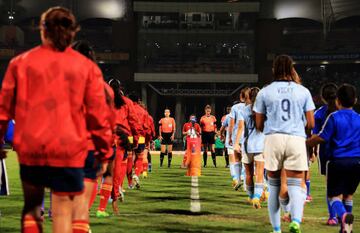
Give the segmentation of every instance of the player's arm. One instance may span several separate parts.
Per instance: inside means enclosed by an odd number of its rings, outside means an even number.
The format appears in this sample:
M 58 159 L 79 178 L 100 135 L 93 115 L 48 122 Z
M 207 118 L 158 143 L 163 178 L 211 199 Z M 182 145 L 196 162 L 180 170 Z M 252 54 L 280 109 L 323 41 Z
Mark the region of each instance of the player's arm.
M 162 118 L 159 122 L 159 139 L 162 140 Z
M 308 135 L 311 135 L 311 131 L 315 126 L 314 112 L 312 109 L 311 111 L 307 111 L 305 114 L 307 122 L 306 129 Z
M 184 124 L 182 130 L 182 132 L 183 136 L 187 135 L 187 130 L 186 132 L 185 125 L 187 124 Z
M 257 131 L 263 132 L 264 128 L 265 118 L 265 114 L 257 113 L 255 113 L 255 122 Z
M 333 136 L 335 132 L 335 121 L 332 115 L 333 114 L 330 114 L 327 119 L 322 129 L 318 135 L 314 135 L 309 139 L 306 142 L 307 146 L 314 147 L 322 143 L 330 141 Z
M 240 139 L 244 129 L 244 119 L 239 119 L 238 129 L 236 137 L 234 144 L 234 150 L 237 150 L 235 151 L 240 152 Z
M 174 119 L 172 120 L 173 122 L 172 126 L 173 128 L 172 133 L 171 140 L 174 140 L 176 131 L 176 124 Z
M 233 145 L 232 138 L 232 134 L 235 123 L 235 117 L 236 111 L 234 107 L 234 105 L 231 109 L 230 116 L 229 114 L 230 119 L 228 128 L 229 130 L 228 129 L 229 137 L 229 145 Z

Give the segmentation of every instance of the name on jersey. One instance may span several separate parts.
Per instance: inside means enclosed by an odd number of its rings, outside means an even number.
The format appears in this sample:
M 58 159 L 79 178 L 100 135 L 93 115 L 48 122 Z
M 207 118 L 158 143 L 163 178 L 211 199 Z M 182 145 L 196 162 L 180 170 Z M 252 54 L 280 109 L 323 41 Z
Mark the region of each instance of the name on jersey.
M 293 87 L 279 87 L 278 89 L 277 87 L 278 94 L 288 94 L 293 92 Z

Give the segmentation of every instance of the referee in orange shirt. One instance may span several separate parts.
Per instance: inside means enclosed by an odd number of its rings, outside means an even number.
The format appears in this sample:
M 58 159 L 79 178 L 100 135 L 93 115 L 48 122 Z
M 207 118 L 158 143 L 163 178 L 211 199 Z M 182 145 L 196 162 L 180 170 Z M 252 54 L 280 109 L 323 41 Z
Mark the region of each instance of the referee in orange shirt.
M 215 116 L 211 115 L 212 110 L 210 105 L 206 105 L 205 110 L 205 115 L 201 117 L 200 122 L 201 129 L 202 131 L 202 135 L 203 153 L 204 167 L 208 166 L 207 165 L 207 154 L 208 150 L 211 150 L 211 154 L 214 166 L 216 167 L 215 143 L 215 136 L 217 129 L 216 124 L 216 120 Z

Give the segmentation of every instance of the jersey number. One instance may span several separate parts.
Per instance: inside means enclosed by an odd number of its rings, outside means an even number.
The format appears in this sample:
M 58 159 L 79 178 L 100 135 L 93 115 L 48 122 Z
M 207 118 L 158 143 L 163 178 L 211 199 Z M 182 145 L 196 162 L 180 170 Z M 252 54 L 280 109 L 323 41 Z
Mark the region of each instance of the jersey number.
M 287 99 L 283 99 L 281 102 L 281 108 L 284 113 L 281 117 L 283 121 L 287 121 L 290 120 L 291 117 L 290 112 L 290 101 Z

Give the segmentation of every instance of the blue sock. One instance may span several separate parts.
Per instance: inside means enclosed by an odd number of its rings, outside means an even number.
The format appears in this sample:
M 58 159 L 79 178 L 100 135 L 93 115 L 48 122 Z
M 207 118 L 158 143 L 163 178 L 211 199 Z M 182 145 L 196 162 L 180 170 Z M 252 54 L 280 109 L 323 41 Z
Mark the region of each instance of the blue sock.
M 247 185 L 246 187 L 247 193 L 249 198 L 252 199 L 254 198 L 254 186 L 251 186 Z
M 235 163 L 230 163 L 230 173 L 232 180 L 237 180 L 235 170 Z
M 279 199 L 280 205 L 284 213 L 290 213 L 290 211 L 289 198 L 284 199 L 284 198 L 279 197 Z
M 335 209 L 332 209 L 329 198 L 327 198 L 327 204 L 328 208 L 329 218 L 336 218 L 336 214 L 334 210 Z
M 239 181 L 240 182 L 241 166 L 241 164 L 239 162 L 235 162 L 234 165 L 234 169 L 235 179 Z
M 351 213 L 352 213 L 353 204 L 353 200 L 344 200 L 343 203 L 346 210 L 346 212 Z
M 274 231 L 280 231 L 281 229 L 280 209 L 279 198 L 279 194 L 280 190 L 281 182 L 279 178 L 269 178 L 268 180 L 269 190 L 268 209 L 270 221 L 273 227 Z
M 255 183 L 254 196 L 254 198 L 256 198 L 260 199 L 263 192 L 264 186 L 264 184 L 262 183 Z
M 301 187 L 302 179 L 300 178 L 287 178 L 288 191 L 290 202 L 290 209 L 292 221 L 294 221 L 300 224 L 302 220 L 303 214 L 304 205 L 306 198 L 306 191 Z
M 306 180 L 307 194 L 308 197 L 310 194 L 310 180 Z
M 341 220 L 343 216 L 346 212 L 346 209 L 345 209 L 344 205 L 341 200 L 337 198 L 334 198 L 330 200 L 330 203 L 331 207 L 333 210 L 337 215 Z

